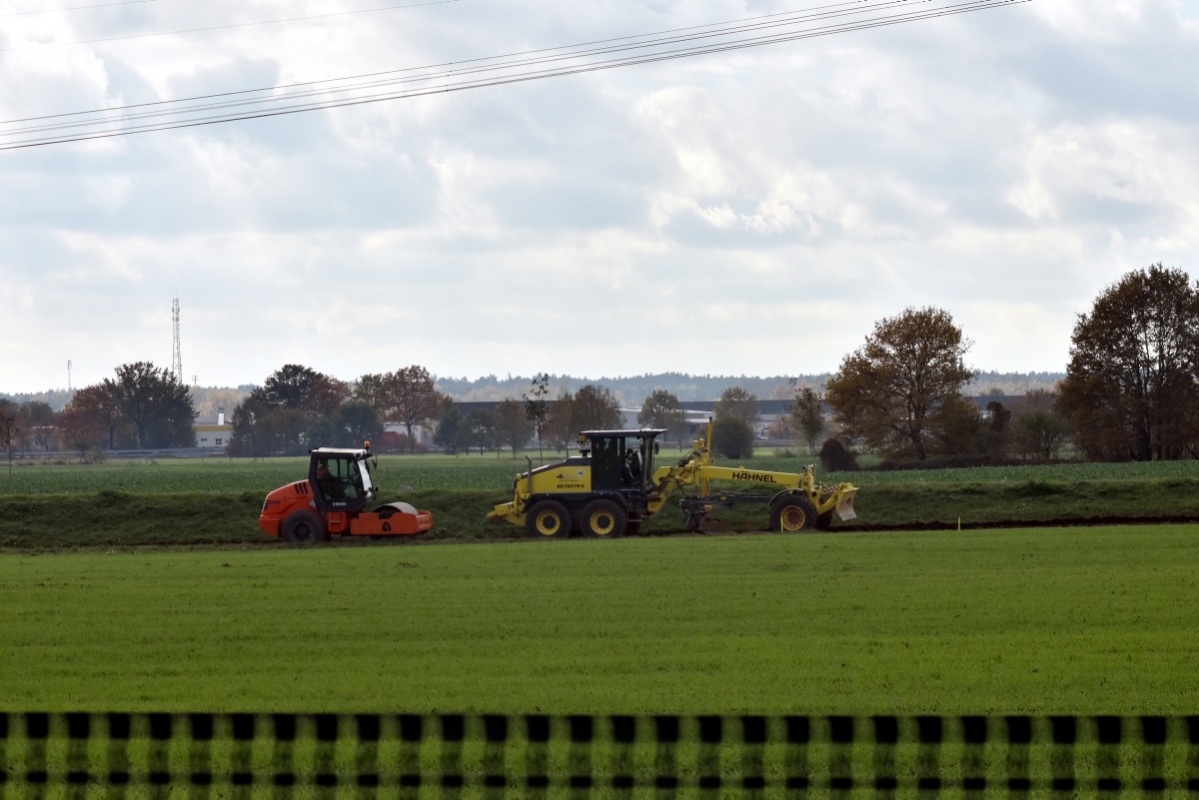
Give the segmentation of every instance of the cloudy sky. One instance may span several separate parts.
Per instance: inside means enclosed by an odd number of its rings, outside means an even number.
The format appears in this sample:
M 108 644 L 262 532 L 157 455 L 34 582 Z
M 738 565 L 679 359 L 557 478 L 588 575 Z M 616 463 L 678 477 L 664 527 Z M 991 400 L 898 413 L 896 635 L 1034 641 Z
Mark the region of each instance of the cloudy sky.
M 346 380 L 416 363 L 444 376 L 564 373 L 593 378 L 664 371 L 741 375 L 808 374 L 834 370 L 880 320 L 910 307 L 942 307 L 971 339 L 970 366 L 999 371 L 1063 371 L 1075 317 L 1122 274 L 1158 262 L 1199 272 L 1199 0 L 1042 0 L 862 30 L 833 30 L 831 26 L 959 5 L 948 0 L 828 3 L 781 0 L 206 0 L 0 0 L 0 147 L 42 136 L 128 129 L 136 120 L 95 128 L 60 126 L 97 118 L 52 116 L 139 104 L 133 114 L 171 107 L 149 104 L 389 72 L 419 80 L 399 85 L 315 95 L 314 103 L 414 92 L 383 102 L 0 152 L 0 393 L 62 388 L 95 383 L 131 360 L 172 365 L 172 298 L 181 300 L 181 360 L 186 379 L 210 387 L 259 382 L 284 363 L 301 363 Z M 810 17 L 778 32 L 827 29 L 827 36 L 460 91 L 421 92 L 519 74 L 516 53 L 571 54 L 536 69 L 599 63 L 563 47 L 676 30 L 711 33 L 753 19 L 793 20 Z M 463 76 L 464 64 L 498 68 Z M 210 102 L 265 96 L 226 94 Z

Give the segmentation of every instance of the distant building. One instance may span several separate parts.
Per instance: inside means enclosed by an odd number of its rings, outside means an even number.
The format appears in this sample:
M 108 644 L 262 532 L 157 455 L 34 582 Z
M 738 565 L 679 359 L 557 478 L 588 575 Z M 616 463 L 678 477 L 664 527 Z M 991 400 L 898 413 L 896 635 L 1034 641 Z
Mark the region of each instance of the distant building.
M 205 450 L 224 450 L 231 440 L 233 429 L 232 425 L 226 422 L 225 414 L 222 410 L 218 415 L 215 423 L 193 423 L 193 429 L 197 448 Z

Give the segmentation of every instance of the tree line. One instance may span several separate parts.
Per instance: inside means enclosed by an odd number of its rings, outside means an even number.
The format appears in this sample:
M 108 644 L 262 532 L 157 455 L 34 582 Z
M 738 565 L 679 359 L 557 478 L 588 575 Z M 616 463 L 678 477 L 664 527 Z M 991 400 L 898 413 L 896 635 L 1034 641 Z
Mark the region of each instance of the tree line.
M 1087 461 L 1167 460 L 1199 457 L 1199 287 L 1183 270 L 1158 264 L 1128 273 L 1100 293 L 1089 310 L 1075 321 L 1066 376 L 1052 391 L 1030 391 L 1009 409 L 996 399 L 983 409 L 963 392 L 979 375 L 964 364 L 971 343 L 946 310 L 914 307 L 877 322 L 861 347 L 846 355 L 822 388 L 793 381 L 791 412 L 774 423 L 771 439 L 790 439 L 839 468 L 852 467 L 855 451 L 867 451 L 896 462 L 973 461 L 1055 458 L 1068 443 Z M 534 439 L 542 450 L 567 448 L 579 430 L 621 427 L 620 403 L 610 390 L 594 383 L 552 396 L 549 375 L 537 374 L 520 397 L 504 399 L 493 410 L 463 409 L 441 390 L 426 368 L 415 364 L 390 373 L 368 374 L 351 383 L 290 363 L 271 375 L 233 410 L 230 455 L 302 454 L 308 447 L 373 440 L 391 449 L 418 450 L 417 429 L 431 431 L 433 443 L 448 452 L 518 450 Z M 124 448 L 153 449 L 193 446 L 195 408 L 187 387 L 175 375 L 146 361 L 119 366 L 113 377 L 77 391 L 61 413 L 40 400 L 17 404 L 0 398 L 0 444 L 11 456 L 14 449 L 99 451 Z M 751 454 L 757 436 L 758 400 L 745 386 L 726 387 L 716 406 L 714 440 L 721 453 L 734 459 Z M 681 442 L 690 433 L 678 396 L 659 387 L 646 396 L 637 418 L 642 426 L 662 428 Z M 402 427 L 403 434 L 385 434 L 387 425 Z
M 1098 296 L 1089 312 L 1079 315 L 1073 330 L 1067 374 L 1053 392 L 1030 392 L 1015 410 L 994 401 L 983 411 L 962 395 L 962 388 L 975 374 L 963 364 L 971 344 L 946 311 L 934 308 L 912 309 L 877 323 L 863 346 L 844 358 L 837 373 L 827 382 L 827 399 L 841 438 L 888 458 L 916 460 L 970 456 L 1002 458 L 1014 449 L 1025 457 L 1052 458 L 1069 439 L 1081 457 L 1093 461 L 1169 460 L 1199 457 L 1199 286 L 1182 270 L 1158 264 L 1128 273 Z
M 114 377 L 77 390 L 64 409 L 57 413 L 44 401 L 31 401 L 19 404 L 0 399 L 0 443 L 11 456 L 13 450 L 74 450 L 83 455 L 117 449 L 163 449 L 194 446 L 193 424 L 195 411 L 189 389 L 176 375 L 149 362 L 138 362 L 117 366 Z
M 350 384 L 300 365 L 284 365 L 233 410 L 230 454 L 254 456 L 301 453 L 320 444 L 342 445 L 370 440 L 380 450 L 419 452 L 428 446 L 417 440 L 419 430 L 432 431 L 432 442 L 446 452 L 520 450 L 533 438 L 564 448 L 576 430 L 622 426 L 620 405 L 608 389 L 590 384 L 573 393 L 564 392 L 549 402 L 530 404 L 510 398 L 498 403 L 494 410 L 475 407 L 465 411 L 437 387 L 435 379 L 424 366 L 412 365 L 390 373 L 367 374 Z M 537 389 L 543 397 L 548 391 L 543 375 Z M 387 425 L 403 428 L 403 434 L 388 434 Z
M 1055 458 L 1069 442 L 1086 461 L 1172 460 L 1199 457 L 1199 287 L 1182 269 L 1166 268 L 1159 263 L 1128 273 L 1098 296 L 1089 313 L 1080 314 L 1073 329 L 1068 370 L 1054 391 L 1029 391 L 1010 409 L 995 399 L 982 408 L 963 392 L 979 375 L 964 363 L 971 344 L 948 312 L 937 308 L 911 308 L 878 322 L 861 347 L 844 357 L 838 370 L 826 381 L 824 394 L 808 386 L 796 386 L 790 414 L 777 420 L 774 436 L 793 438 L 815 453 L 817 441 L 832 429 L 819 452 L 827 469 L 854 468 L 854 447 L 896 462 L 990 463 L 1012 458 L 1046 460 Z M 713 436 L 716 449 L 729 457 L 743 457 L 752 447 L 753 395 L 735 387 L 726 390 L 717 406 Z M 643 409 L 642 421 L 660 425 L 668 417 Z M 655 408 L 669 408 L 677 399 L 651 395 Z

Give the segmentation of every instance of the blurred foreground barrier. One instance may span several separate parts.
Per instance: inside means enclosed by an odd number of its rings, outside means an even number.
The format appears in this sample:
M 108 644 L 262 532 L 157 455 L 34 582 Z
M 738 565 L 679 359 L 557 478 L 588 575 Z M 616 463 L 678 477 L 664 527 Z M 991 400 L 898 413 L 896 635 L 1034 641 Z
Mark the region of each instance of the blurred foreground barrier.
M 522 798 L 585 797 L 977 797 L 1199 797 L 1199 717 L 1033 717 L 585 716 L 250 714 L 0 713 L 0 797 L 316 797 L 353 796 Z

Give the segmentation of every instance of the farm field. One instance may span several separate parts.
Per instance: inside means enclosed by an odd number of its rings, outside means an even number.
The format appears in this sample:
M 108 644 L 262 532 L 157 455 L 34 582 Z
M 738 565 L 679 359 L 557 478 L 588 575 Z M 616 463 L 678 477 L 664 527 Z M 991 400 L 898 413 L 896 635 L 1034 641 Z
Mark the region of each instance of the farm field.
M 740 775 L 763 781 L 762 797 L 793 796 L 781 789 L 799 768 L 821 798 L 836 776 L 856 775 L 856 788 L 837 797 L 878 797 L 871 778 L 892 775 L 900 797 L 923 796 L 916 788 L 930 774 L 947 784 L 981 774 L 1005 797 L 1010 776 L 1026 776 L 1033 796 L 1048 796 L 1065 769 L 1086 795 L 1099 778 L 1185 787 L 1195 774 L 1181 716 L 1196 708 L 1196 543 L 1191 525 L 1137 526 L 811 536 L 680 537 L 470 546 L 266 548 L 0 555 L 0 635 L 5 643 L 0 708 L 12 710 L 255 713 L 266 730 L 274 713 L 299 713 L 300 737 L 292 748 L 264 738 L 241 744 L 220 717 L 212 746 L 185 739 L 187 716 L 176 716 L 178 737 L 159 747 L 139 717 L 129 746 L 103 738 L 103 716 L 90 716 L 96 737 L 82 746 L 52 719 L 49 741 L 33 739 L 17 714 L 5 716 L 10 791 L 33 797 L 59 786 L 79 797 L 114 796 L 102 782 L 73 785 L 78 770 L 133 769 L 134 786 L 114 790 L 130 798 L 163 796 L 152 775 L 171 775 L 183 792 L 189 770 L 212 769 L 215 796 L 329 798 L 362 794 L 362 775 L 382 782 L 376 797 L 565 797 L 580 774 L 593 776 L 595 798 L 741 798 Z M 643 738 L 655 715 L 682 715 L 682 739 L 667 751 L 646 737 L 623 749 L 603 733 L 584 752 L 565 736 L 567 714 L 632 715 Z M 1154 749 L 1130 739 L 1119 754 L 1095 745 L 1088 715 L 1171 715 L 1172 744 Z M 988 717 L 997 736 L 1007 714 L 1032 714 L 1037 740 L 1017 752 L 998 744 L 971 753 L 955 740 L 958 713 Z M 820 716 L 859 717 L 858 736 L 870 737 L 870 715 L 899 715 L 906 742 L 890 748 L 831 745 Z M 768 746 L 702 746 L 696 715 L 718 715 L 734 731 L 739 714 L 761 714 L 775 732 Z M 439 729 L 438 714 L 467 714 L 462 742 L 400 742 L 396 714 L 421 714 L 431 732 Z M 912 738 L 916 714 L 948 716 L 948 742 L 935 759 Z M 1048 739 L 1049 715 L 1081 715 L 1081 744 L 1068 756 Z M 814 739 L 802 752 L 782 743 L 781 716 L 813 715 Z M 540 746 L 523 741 L 522 714 L 555 717 L 553 737 Z M 383 741 L 366 746 L 354 738 L 355 714 L 383 714 Z M 484 736 L 482 714 L 506 714 L 514 737 L 495 747 Z M 336 714 L 344 731 L 332 745 L 319 742 L 310 713 Z M 281 769 L 298 775 L 295 794 L 270 785 Z M 405 775 L 423 778 L 422 790 L 400 788 Z M 542 791 L 523 788 L 538 773 L 548 781 Z M 608 789 L 619 774 L 638 789 Z M 726 790 L 701 788 L 714 774 Z M 252 791 L 233 775 L 255 775 Z M 678 787 L 663 795 L 663 775 Z M 488 789 L 499 775 L 507 790 Z
M 6 642 L 2 699 L 4 708 L 53 710 L 362 711 L 552 713 L 1182 714 L 1199 707 L 1192 666 L 1199 660 L 1199 604 L 1192 595 L 1199 573 L 1199 545 L 1190 526 L 1157 525 L 1108 528 L 796 536 L 688 537 L 487 545 L 0 555 L 0 637 Z
M 267 543 L 255 524 L 262 500 L 269 490 L 306 476 L 307 459 L 283 458 L 258 460 L 217 458 L 200 460 L 118 461 L 89 465 L 19 463 L 0 474 L 0 548 L 38 549 L 146 545 Z M 1199 461 L 1128 464 L 1082 464 L 894 472 L 816 473 L 826 484 L 849 480 L 861 489 L 855 504 L 859 517 L 850 526 L 834 525 L 834 530 L 884 530 L 1086 523 L 1199 521 Z M 484 524 L 484 516 L 495 503 L 509 499 L 512 476 L 526 465 L 524 458 L 477 456 L 383 456 L 379 458 L 380 502 L 402 499 L 433 512 L 436 527 L 420 541 L 496 541 L 522 538 L 518 527 Z M 767 520 L 762 509 L 749 506 L 717 514 L 728 533 L 764 531 Z M 685 532 L 681 512 L 672 504 L 642 527 L 649 536 Z M 790 471 L 801 469 L 807 460 L 764 456 L 741 462 L 746 467 Z M 677 458 L 677 453 L 664 450 L 663 459 Z M 761 487 L 729 485 L 733 488 L 757 490 Z
M 0 464 L 0 496 L 91 493 L 105 490 L 138 494 L 185 493 L 263 493 L 307 474 L 307 457 L 261 459 L 206 458 L 202 459 L 114 460 L 98 464 L 58 464 L 18 460 L 10 472 Z M 1199 481 L 1199 461 L 1112 463 L 1066 463 L 1062 464 L 882 472 L 826 473 L 818 469 L 818 477 L 825 482 L 834 483 L 847 480 L 863 486 L 969 486 L 1026 482 L 1141 481 Z M 563 457 L 547 451 L 543 459 L 534 451 L 512 459 L 510 454 L 379 456 L 379 477 L 384 488 L 394 491 L 471 490 L 505 493 L 515 473 L 525 470 L 527 455 L 535 466 Z M 809 463 L 819 463 L 815 458 L 785 458 L 763 455 L 738 461 L 736 465 L 765 470 L 797 471 Z M 663 449 L 661 460 L 677 460 L 684 452 Z

